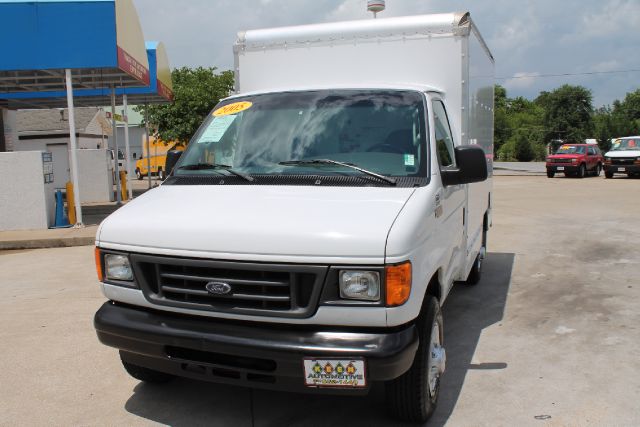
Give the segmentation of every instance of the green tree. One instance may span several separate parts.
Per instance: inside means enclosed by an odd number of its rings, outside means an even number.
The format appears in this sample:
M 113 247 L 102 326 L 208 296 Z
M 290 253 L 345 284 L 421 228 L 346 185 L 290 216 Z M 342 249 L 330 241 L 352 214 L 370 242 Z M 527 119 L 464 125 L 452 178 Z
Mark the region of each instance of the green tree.
M 226 71 L 216 74 L 216 68 L 206 68 L 202 67 L 194 68 L 183 67 L 172 70 L 172 77 L 174 96 L 174 100 L 171 104 L 138 106 L 137 110 L 147 117 L 150 125 L 156 129 L 157 135 L 162 141 L 173 141 L 188 142 L 212 108 L 218 103 L 220 99 L 228 96 L 233 88 L 234 78 L 232 71 Z
M 518 161 L 523 162 L 528 162 L 534 160 L 536 155 L 531 138 L 531 134 L 530 134 L 524 130 L 519 130 L 515 132 L 513 138 L 514 142 L 515 156 Z
M 494 149 L 497 154 L 503 145 L 509 138 L 511 131 L 508 121 L 507 100 L 507 93 L 505 88 L 500 85 L 495 85 L 494 96 Z
M 618 133 L 614 136 L 630 136 L 640 134 L 640 89 L 635 90 L 637 91 L 627 93 L 623 101 L 615 100 L 611 111 L 611 115 L 614 131 Z
M 544 109 L 544 125 L 546 129 L 544 141 L 548 143 L 553 140 L 562 140 L 573 143 L 580 143 L 593 134 L 593 115 L 592 95 L 589 90 L 581 86 L 574 86 L 566 84 L 550 92 L 542 92 L 535 102 Z

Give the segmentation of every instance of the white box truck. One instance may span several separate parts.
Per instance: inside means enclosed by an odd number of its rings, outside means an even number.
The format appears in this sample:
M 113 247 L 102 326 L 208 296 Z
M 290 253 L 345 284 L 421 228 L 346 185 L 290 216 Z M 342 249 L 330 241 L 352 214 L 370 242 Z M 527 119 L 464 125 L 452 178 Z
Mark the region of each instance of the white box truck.
M 454 282 L 476 283 L 480 276 L 491 219 L 493 135 L 493 57 L 467 13 L 452 13 L 248 31 L 240 34 L 234 47 L 237 93 L 221 101 L 207 117 L 164 183 L 116 211 L 101 224 L 96 237 L 96 263 L 106 302 L 94 316 L 99 341 L 119 349 L 124 368 L 141 381 L 160 382 L 179 376 L 252 387 L 315 393 L 366 394 L 374 383 L 384 383 L 391 412 L 402 420 L 425 421 L 434 411 L 446 358 L 441 308 Z

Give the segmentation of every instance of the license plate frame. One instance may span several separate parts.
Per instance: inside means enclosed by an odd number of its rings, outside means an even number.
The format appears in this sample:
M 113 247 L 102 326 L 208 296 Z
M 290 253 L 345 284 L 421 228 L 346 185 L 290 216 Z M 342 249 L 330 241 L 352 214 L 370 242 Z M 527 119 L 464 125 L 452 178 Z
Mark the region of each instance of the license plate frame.
M 305 357 L 303 360 L 304 383 L 306 387 L 315 388 L 330 388 L 353 389 L 359 389 L 366 388 L 368 384 L 366 372 L 366 362 L 364 358 L 323 358 Z M 342 366 L 343 374 L 338 373 L 339 370 L 338 366 Z M 351 374 L 347 372 L 351 367 L 355 369 Z M 322 371 L 317 373 L 317 365 Z M 327 365 L 332 367 L 328 370 Z
M 626 172 L 626 168 L 624 167 L 618 167 L 617 170 L 619 172 Z
M 565 167 L 563 166 L 558 166 L 557 169 L 557 171 L 564 171 L 565 169 Z

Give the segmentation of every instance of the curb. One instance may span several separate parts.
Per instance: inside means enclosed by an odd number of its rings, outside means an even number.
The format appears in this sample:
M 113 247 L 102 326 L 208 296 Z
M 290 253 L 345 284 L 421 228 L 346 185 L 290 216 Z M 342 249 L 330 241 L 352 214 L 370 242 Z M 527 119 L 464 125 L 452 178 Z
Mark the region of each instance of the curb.
M 69 237 L 67 238 L 35 239 L 27 240 L 0 241 L 0 250 L 38 249 L 81 246 L 95 245 L 95 237 Z

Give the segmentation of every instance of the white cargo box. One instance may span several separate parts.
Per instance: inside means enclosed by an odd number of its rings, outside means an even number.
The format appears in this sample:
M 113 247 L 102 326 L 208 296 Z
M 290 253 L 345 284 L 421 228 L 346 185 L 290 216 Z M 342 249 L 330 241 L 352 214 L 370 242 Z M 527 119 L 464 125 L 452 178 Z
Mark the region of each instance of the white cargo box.
M 491 54 L 467 12 L 365 20 L 248 31 L 239 33 L 234 49 L 235 57 L 236 89 L 238 93 L 285 91 L 309 89 L 344 88 L 413 88 L 439 91 L 444 95 L 448 105 L 453 130 L 461 144 L 479 144 L 485 149 L 488 159 L 493 159 L 493 124 L 494 62 Z

